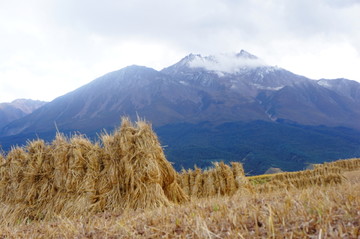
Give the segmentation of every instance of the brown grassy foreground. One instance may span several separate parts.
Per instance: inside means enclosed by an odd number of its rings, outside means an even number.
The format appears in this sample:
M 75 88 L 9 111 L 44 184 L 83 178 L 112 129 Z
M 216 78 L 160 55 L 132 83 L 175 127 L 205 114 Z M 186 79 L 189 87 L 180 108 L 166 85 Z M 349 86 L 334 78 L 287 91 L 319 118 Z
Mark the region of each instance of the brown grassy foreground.
M 268 193 L 262 193 L 250 192 L 234 195 L 230 197 L 216 197 L 208 199 L 198 199 L 186 204 L 160 208 L 151 210 L 121 210 L 109 213 L 100 213 L 90 217 L 84 217 L 76 219 L 58 218 L 48 221 L 35 222 L 10 226 L 2 224 L 0 230 L 0 237 L 5 238 L 151 238 L 299 238 L 360 238 L 360 171 L 354 171 L 347 175 L 348 179 L 340 185 L 330 186 L 316 186 L 301 190 L 281 190 Z
M 0 238 L 285 238 L 360 238 L 360 171 L 354 171 L 358 168 L 360 159 L 356 159 L 318 166 L 313 170 L 252 177 L 245 177 L 242 165 L 237 162 L 227 166 L 223 163 L 215 163 L 212 169 L 202 170 L 197 168 L 177 174 L 166 159 L 156 136 L 149 125 L 142 121 L 134 124 L 125 119 L 120 129 L 111 135 L 103 135 L 100 142 L 94 144 L 80 135 L 69 139 L 59 135 L 49 145 L 41 140 L 30 142 L 24 148 L 15 148 L 5 156 L 0 156 Z

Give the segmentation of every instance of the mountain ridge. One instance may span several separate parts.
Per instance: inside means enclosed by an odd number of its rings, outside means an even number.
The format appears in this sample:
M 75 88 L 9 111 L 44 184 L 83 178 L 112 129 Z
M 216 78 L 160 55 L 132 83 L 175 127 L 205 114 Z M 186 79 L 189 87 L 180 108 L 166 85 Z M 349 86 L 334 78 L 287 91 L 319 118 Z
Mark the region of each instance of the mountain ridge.
M 125 115 L 134 120 L 139 116 L 151 122 L 165 145 L 171 145 L 167 155 L 176 162 L 177 167 L 196 163 L 196 158 L 203 161 L 202 166 L 207 166 L 210 160 L 241 160 L 249 153 L 244 163 L 245 168 L 257 173 L 273 166 L 288 170 L 302 167 L 307 163 L 321 162 L 333 158 L 328 153 L 319 151 L 319 144 L 331 153 L 335 157 L 359 155 L 360 142 L 358 138 L 360 127 L 360 83 L 344 79 L 331 80 L 327 79 L 313 80 L 278 67 L 267 65 L 257 57 L 245 51 L 239 53 L 217 56 L 205 56 L 191 54 L 183 58 L 178 62 L 159 71 L 143 66 L 132 65 L 106 74 L 75 90 L 57 98 L 23 118 L 13 121 L 0 129 L 0 145 L 9 142 L 18 142 L 23 136 L 44 135 L 50 139 L 58 127 L 61 132 L 78 132 L 95 135 L 104 129 L 110 130 L 117 126 L 121 117 Z M 296 138 L 291 140 L 291 144 L 277 139 L 282 137 L 287 138 L 287 134 L 295 134 L 303 145 L 297 145 Z M 246 135 L 253 145 L 241 142 L 234 144 L 228 140 L 238 141 L 231 135 L 247 140 L 240 135 Z M 284 146 L 272 154 L 271 147 L 278 147 L 270 142 L 278 142 Z M 262 135 L 272 140 L 261 140 L 259 136 L 252 139 L 252 135 Z M 349 144 L 348 152 L 340 153 L 345 144 Z M 204 138 L 214 138 L 213 143 L 206 143 Z M 327 146 L 313 140 L 312 138 L 329 143 Z M 174 145 L 172 137 L 179 138 L 178 143 Z M 217 127 L 223 127 L 224 133 L 218 132 Z M 264 160 L 264 155 L 273 155 Z M 339 147 L 334 143 L 337 139 Z M 270 161 L 276 162 L 274 166 Z
M 280 119 L 301 124 L 339 126 L 343 126 L 360 129 L 360 107 L 360 83 L 343 79 L 329 80 L 311 80 L 278 67 L 263 65 L 235 63 L 239 70 L 230 73 L 223 71 L 220 75 L 218 69 L 209 70 L 206 61 L 217 62 L 224 57 L 205 56 L 190 54 L 173 65 L 158 71 L 148 67 L 132 65 L 119 70 L 108 73 L 69 93 L 57 98 L 35 114 L 11 123 L 2 128 L 1 135 L 5 136 L 34 131 L 45 131 L 54 127 L 54 122 L 65 130 L 76 130 L 82 127 L 90 127 L 90 120 L 107 122 L 108 126 L 115 124 L 122 115 L 128 115 L 133 118 L 139 114 L 151 121 L 156 126 L 177 122 L 197 122 L 206 121 L 210 116 L 215 121 L 222 122 L 240 120 L 259 120 L 272 121 Z M 260 59 L 243 50 L 239 53 L 225 56 L 231 60 L 237 58 L 251 62 Z M 196 59 L 205 62 L 204 66 L 191 66 Z M 100 124 L 91 126 L 94 129 L 101 128 Z M 214 111 L 221 112 L 215 116 Z

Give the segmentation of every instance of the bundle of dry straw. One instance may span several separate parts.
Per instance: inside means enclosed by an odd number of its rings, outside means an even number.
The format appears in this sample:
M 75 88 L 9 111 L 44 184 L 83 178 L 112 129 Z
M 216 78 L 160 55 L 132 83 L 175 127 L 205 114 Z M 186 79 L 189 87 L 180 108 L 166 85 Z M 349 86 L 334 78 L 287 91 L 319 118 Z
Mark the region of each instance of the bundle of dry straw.
M 213 168 L 204 171 L 196 167 L 194 170 L 183 170 L 178 176 L 178 182 L 179 184 L 187 195 L 193 198 L 199 198 L 208 197 L 229 195 L 230 196 L 241 189 L 246 188 L 250 186 L 246 177 L 245 177 L 243 168 L 241 164 L 236 162 L 231 162 L 231 167 L 227 165 L 222 162 L 219 163 L 215 162 Z
M 68 217 L 72 217 L 91 214 L 107 210 L 149 208 L 169 205 L 173 203 L 182 203 L 188 201 L 188 197 L 183 191 L 176 181 L 177 174 L 170 163 L 166 159 L 158 139 L 150 125 L 143 121 L 139 121 L 133 124 L 127 118 L 123 118 L 121 127 L 111 135 L 107 134 L 102 135 L 100 142 L 93 144 L 87 138 L 78 135 L 69 139 L 59 133 L 49 145 L 42 140 L 31 141 L 23 148 L 18 147 L 14 148 L 5 156 L 0 155 L 0 199 L 2 203 L 0 210 L 2 221 L 14 222 L 26 220 L 36 220 L 47 219 L 57 215 Z
M 257 190 L 261 192 L 269 192 L 280 189 L 294 189 L 292 188 L 300 189 L 304 189 L 315 185 L 320 186 L 338 184 L 343 182 L 344 177 L 341 173 L 341 169 L 334 167 L 325 167 L 312 170 L 307 170 L 295 172 L 282 173 L 276 174 L 268 178 L 267 182 L 263 184 L 257 186 Z
M 360 158 L 353 158 L 349 159 L 345 159 L 339 160 L 332 162 L 326 162 L 323 164 L 315 164 L 314 167 L 316 169 L 325 168 L 329 168 L 334 167 L 339 168 L 343 171 L 352 171 L 359 170 L 360 168 Z

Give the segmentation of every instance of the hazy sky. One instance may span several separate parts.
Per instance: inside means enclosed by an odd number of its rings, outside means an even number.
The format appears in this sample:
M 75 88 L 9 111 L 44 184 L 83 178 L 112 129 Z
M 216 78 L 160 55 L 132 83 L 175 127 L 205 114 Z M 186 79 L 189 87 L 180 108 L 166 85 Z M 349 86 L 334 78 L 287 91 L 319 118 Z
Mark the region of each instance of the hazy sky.
M 238 52 L 243 49 L 259 57 L 268 64 L 280 66 L 293 72 L 313 79 L 342 77 L 360 81 L 360 0 L 151 0 L 101 0 L 0 0 L 0 102 L 7 102 L 19 98 L 29 98 L 49 101 L 74 89 L 106 73 L 134 64 L 152 67 L 158 70 L 175 63 L 190 53 L 198 53 L 206 55 L 227 52 Z

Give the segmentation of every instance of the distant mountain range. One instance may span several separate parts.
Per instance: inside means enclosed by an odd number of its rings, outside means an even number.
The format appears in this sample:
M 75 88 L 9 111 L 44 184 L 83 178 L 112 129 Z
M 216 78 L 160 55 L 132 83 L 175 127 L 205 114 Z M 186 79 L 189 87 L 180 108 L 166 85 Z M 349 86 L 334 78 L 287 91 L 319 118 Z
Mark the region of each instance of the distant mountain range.
M 281 68 L 267 65 L 254 55 L 243 50 L 236 54 L 226 54 L 215 56 L 188 55 L 177 63 L 160 71 L 141 66 L 131 66 L 107 74 L 83 86 L 44 105 L 30 114 L 2 125 L 0 132 L 0 143 L 5 149 L 10 144 L 24 142 L 24 139 L 42 135 L 50 139 L 57 128 L 61 131 L 67 132 L 78 131 L 94 136 L 103 129 L 112 129 L 119 124 L 120 117 L 126 115 L 134 119 L 139 116 L 151 122 L 166 147 L 166 153 L 170 161 L 174 161 L 176 167 L 208 166 L 214 160 L 241 161 L 250 173 L 262 173 L 272 166 L 284 170 L 295 170 L 304 168 L 307 164 L 333 160 L 343 157 L 360 156 L 360 86 L 359 82 L 343 79 L 329 79 L 312 80 Z
M 0 128 L 6 125 L 11 122 L 21 118 L 31 113 L 35 110 L 44 105 L 46 102 L 36 100 L 26 99 L 18 99 L 8 103 L 0 103 Z

